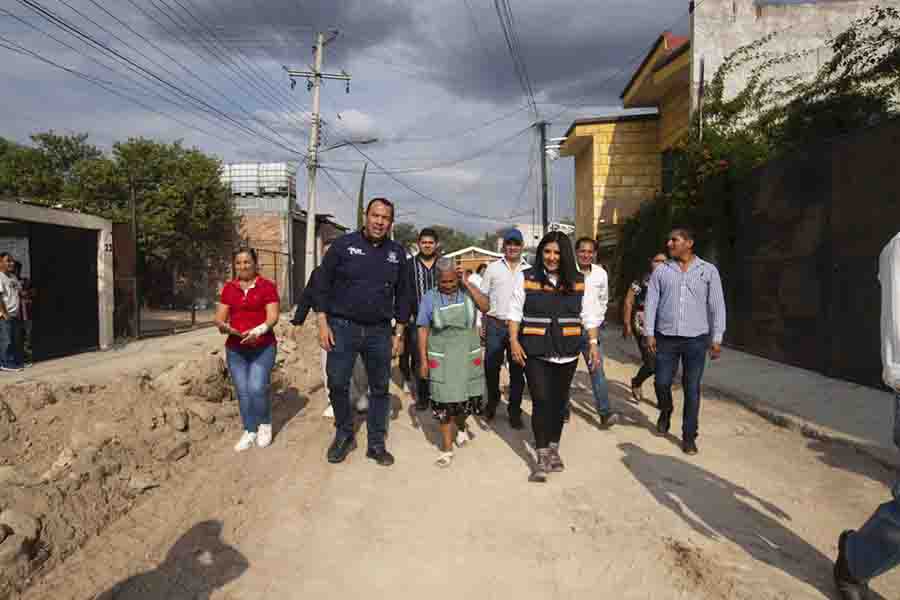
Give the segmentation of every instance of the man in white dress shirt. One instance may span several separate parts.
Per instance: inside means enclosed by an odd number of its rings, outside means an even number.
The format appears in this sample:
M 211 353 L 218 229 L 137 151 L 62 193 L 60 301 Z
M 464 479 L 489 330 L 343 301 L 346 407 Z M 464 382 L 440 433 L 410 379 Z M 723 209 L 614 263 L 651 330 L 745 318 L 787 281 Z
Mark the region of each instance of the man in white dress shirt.
M 518 229 L 511 229 L 505 232 L 503 245 L 504 257 L 488 266 L 484 273 L 480 289 L 490 300 L 490 310 L 485 316 L 485 372 L 488 398 L 484 417 L 489 421 L 493 419 L 500 399 L 499 382 L 500 370 L 506 357 L 510 375 L 510 388 L 508 400 L 508 414 L 511 427 L 518 430 L 524 427 L 521 416 L 521 402 L 525 384 L 524 369 L 512 360 L 510 352 L 508 322 L 509 307 L 514 291 L 522 276 L 522 272 L 531 267 L 522 259 L 523 235 Z

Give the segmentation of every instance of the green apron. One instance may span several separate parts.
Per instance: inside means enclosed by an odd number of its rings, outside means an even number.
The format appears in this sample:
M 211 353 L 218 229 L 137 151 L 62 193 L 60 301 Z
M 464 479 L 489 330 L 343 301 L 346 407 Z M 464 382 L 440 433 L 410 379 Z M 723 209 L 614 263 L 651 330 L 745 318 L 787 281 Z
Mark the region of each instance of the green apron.
M 430 389 L 433 401 L 440 404 L 466 402 L 472 397 L 483 396 L 485 392 L 485 380 L 480 339 L 475 327 L 477 310 L 473 301 L 469 296 L 458 292 L 456 297 L 444 305 L 447 301 L 446 297 L 438 291 L 436 304 L 431 321 L 427 347 L 429 370 Z

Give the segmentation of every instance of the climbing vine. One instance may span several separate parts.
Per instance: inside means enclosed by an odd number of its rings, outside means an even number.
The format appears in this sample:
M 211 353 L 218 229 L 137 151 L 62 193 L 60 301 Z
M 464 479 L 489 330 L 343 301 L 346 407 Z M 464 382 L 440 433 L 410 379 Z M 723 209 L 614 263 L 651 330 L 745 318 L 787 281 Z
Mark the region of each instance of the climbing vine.
M 802 62 L 812 51 L 778 53 L 769 49 L 776 38 L 789 32 L 771 34 L 730 53 L 705 87 L 702 127 L 696 110 L 689 132 L 676 148 L 672 190 L 649 202 L 625 222 L 617 250 L 615 291 L 621 299 L 630 281 L 638 277 L 647 266 L 647 258 L 662 249 L 666 235 L 673 225 L 687 225 L 698 231 L 700 252 L 716 261 L 726 281 L 733 261 L 736 232 L 735 206 L 757 169 L 768 162 L 808 146 L 880 124 L 900 115 L 900 10 L 892 7 L 875 7 L 827 43 L 831 56 L 814 74 L 805 77 L 801 74 L 781 75 Z M 734 94 L 726 94 L 729 80 L 741 78 L 744 86 Z

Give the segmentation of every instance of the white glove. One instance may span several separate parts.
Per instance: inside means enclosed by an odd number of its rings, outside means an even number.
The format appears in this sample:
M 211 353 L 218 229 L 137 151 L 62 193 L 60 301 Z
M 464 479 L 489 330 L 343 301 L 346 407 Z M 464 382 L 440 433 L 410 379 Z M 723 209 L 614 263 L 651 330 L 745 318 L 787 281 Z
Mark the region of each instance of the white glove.
M 252 329 L 248 332 L 248 336 L 260 337 L 264 335 L 270 331 L 269 326 L 265 323 L 257 326 Z

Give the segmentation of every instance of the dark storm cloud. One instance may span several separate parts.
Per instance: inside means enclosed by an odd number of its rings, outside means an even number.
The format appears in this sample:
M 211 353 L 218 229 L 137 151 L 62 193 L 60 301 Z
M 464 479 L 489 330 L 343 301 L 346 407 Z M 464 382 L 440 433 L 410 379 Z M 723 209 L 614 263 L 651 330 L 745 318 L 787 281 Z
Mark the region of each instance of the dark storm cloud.
M 200 21 L 213 25 L 228 44 L 249 54 L 293 64 L 311 59 L 309 51 L 315 31 L 334 27 L 343 32 L 339 41 L 328 47 L 329 66 L 359 59 L 386 73 L 399 72 L 437 83 L 455 96 L 501 104 L 520 101 L 523 95 L 492 2 L 469 0 L 470 11 L 464 2 L 397 3 L 386 0 L 348 1 L 313 3 L 290 0 L 239 0 L 195 3 Z M 632 70 L 664 28 L 672 26 L 680 34 L 687 30 L 687 2 L 680 0 L 634 0 L 602 3 L 567 0 L 551 2 L 533 0 L 513 2 L 516 26 L 527 68 L 539 101 L 565 104 L 580 100 L 598 104 L 615 103 Z

